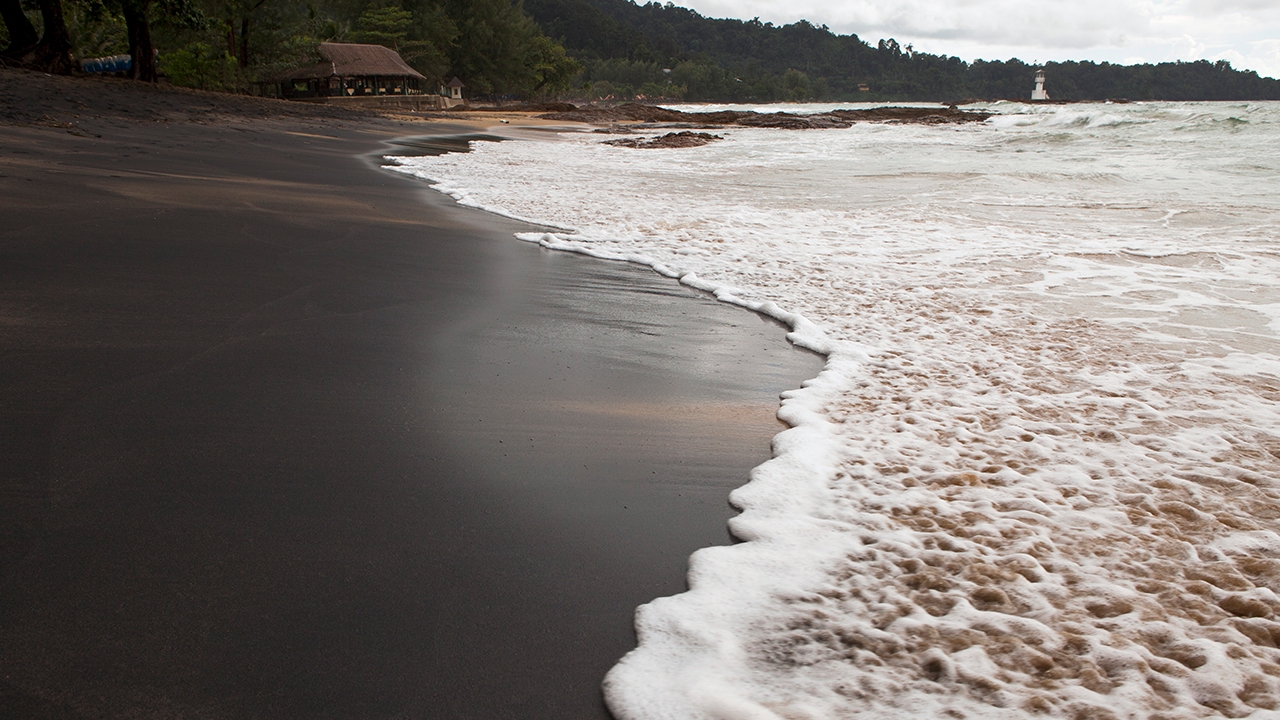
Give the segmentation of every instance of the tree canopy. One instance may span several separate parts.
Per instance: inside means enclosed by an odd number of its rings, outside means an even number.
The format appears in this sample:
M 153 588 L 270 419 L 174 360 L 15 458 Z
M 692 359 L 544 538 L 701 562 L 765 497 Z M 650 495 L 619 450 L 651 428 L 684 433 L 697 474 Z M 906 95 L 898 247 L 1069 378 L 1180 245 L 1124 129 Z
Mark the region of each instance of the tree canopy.
M 1019 60 L 966 63 L 958 58 L 917 52 L 893 39 L 881 39 L 873 46 L 854 35 L 841 35 L 803 20 L 782 27 L 754 20 L 712 19 L 670 3 L 638 4 L 629 0 L 525 0 L 525 8 L 548 36 L 556 38 L 586 66 L 583 79 L 596 95 L 641 93 L 694 100 L 751 101 L 810 99 L 900 99 L 956 101 L 967 99 L 1029 98 L 1035 67 Z M 1177 100 L 1280 99 L 1280 81 L 1236 70 L 1223 60 L 1126 66 L 1086 61 L 1044 64 L 1052 97 L 1063 100 L 1103 100 L 1111 98 Z
M 243 90 L 286 69 L 317 61 L 316 48 L 321 41 L 378 43 L 394 49 L 422 75 L 444 82 L 457 75 L 475 95 L 527 97 L 562 93 L 622 99 L 636 97 L 711 101 L 1028 99 L 1036 67 L 1018 59 L 966 62 L 954 57 L 919 52 L 890 38 L 871 44 L 853 34 L 841 35 L 803 20 L 779 27 L 759 20 L 711 19 L 675 4 L 621 0 L 0 0 L 0 55 L 54 70 L 69 70 L 72 58 L 129 53 L 138 79 L 155 79 L 151 48 L 157 49 L 158 69 L 174 83 L 210 89 Z M 1126 66 L 1088 61 L 1043 64 L 1052 97 L 1059 100 L 1213 100 L 1280 99 L 1280 81 L 1233 69 L 1229 63 L 1204 61 Z
M 533 22 L 517 0 L 0 0 L 0 15 L 5 21 L 0 37 L 0 47 L 16 46 L 28 50 L 41 35 L 40 5 L 67 7 L 68 51 L 79 58 L 129 53 L 134 58 L 132 74 L 140 79 L 154 80 L 152 47 L 160 69 L 173 83 L 211 89 L 234 90 L 250 89 L 254 80 L 268 79 L 287 69 L 318 60 L 317 47 L 321 41 L 373 43 L 391 47 L 423 75 L 443 82 L 456 75 L 461 77 L 475 95 L 528 96 L 564 91 L 580 73 L 583 67 Z

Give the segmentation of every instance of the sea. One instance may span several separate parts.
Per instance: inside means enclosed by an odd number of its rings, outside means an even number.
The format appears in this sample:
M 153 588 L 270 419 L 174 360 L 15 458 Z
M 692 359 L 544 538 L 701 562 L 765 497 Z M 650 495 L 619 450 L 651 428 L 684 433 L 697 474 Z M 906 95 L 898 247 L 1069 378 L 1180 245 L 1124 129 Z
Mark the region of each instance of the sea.
M 646 265 L 676 281 L 787 323 L 791 342 L 827 356 L 821 374 L 782 396 L 778 416 L 790 426 L 773 439 L 773 456 L 732 493 L 734 546 L 703 548 L 691 557 L 687 593 L 653 600 L 637 610 L 638 645 L 604 679 L 606 702 L 620 720 L 809 720 L 843 718 L 1280 718 L 1280 254 L 1280 103 L 998 104 L 965 107 L 995 113 L 987 122 L 964 125 L 857 124 L 845 130 L 716 129 L 722 139 L 695 149 L 640 149 L 609 146 L 604 135 L 570 129 L 537 139 L 474 143 L 471 152 L 388 159 L 394 170 L 425 179 L 460 203 L 537 224 L 517 238 L 551 248 Z M 818 112 L 848 105 L 680 107 Z

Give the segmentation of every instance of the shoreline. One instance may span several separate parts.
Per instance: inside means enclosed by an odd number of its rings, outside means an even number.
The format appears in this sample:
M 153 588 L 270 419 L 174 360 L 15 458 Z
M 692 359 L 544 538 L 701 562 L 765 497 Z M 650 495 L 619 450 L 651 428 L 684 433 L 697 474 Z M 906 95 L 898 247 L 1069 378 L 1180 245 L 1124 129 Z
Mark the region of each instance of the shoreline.
M 683 590 L 685 561 L 692 549 L 729 542 L 727 494 L 769 455 L 768 439 L 778 432 L 776 393 L 816 373 L 818 359 L 787 344 L 775 324 L 633 266 L 543 250 L 511 236 L 529 226 L 464 208 L 419 182 L 373 168 L 384 142 L 429 126 L 342 113 L 262 115 L 259 101 L 76 80 L 24 78 L 2 71 L 19 100 L 0 121 L 0 199 L 13 223 L 0 234 L 9 379 L 4 383 L 5 535 L 0 597 L 11 612 L 0 622 L 1 704 L 29 717 L 199 714 L 237 716 L 607 717 L 598 686 L 605 673 L 634 643 L 631 616 L 638 604 Z
M 1276 435 L 1274 337 L 1266 335 L 1269 225 L 1278 207 L 1256 190 L 1277 168 L 1263 161 L 1244 170 L 1220 165 L 1218 158 L 1255 153 L 1274 135 L 1277 106 L 1170 105 L 1008 117 L 976 133 L 869 127 L 837 137 L 777 132 L 741 133 L 748 142 L 646 161 L 582 135 L 561 144 L 486 146 L 472 158 L 418 158 L 415 169 L 470 205 L 581 229 L 542 240 L 621 258 L 642 258 L 802 312 L 830 329 L 833 353 L 823 374 L 784 399 L 781 413 L 795 426 L 774 439 L 777 455 L 730 497 L 744 512 L 730 526 L 747 543 L 698 551 L 692 560 L 691 592 L 650 602 L 639 611 L 640 646 L 605 679 L 608 704 L 620 716 L 906 713 L 903 707 L 979 717 L 1006 708 L 1070 714 L 1200 707 L 1238 716 L 1275 707 L 1276 685 L 1264 676 L 1273 640 L 1258 629 L 1280 612 L 1270 601 L 1276 548 L 1262 521 L 1274 514 L 1275 468 L 1265 440 Z M 1193 675 L 1165 660 L 1174 646 L 1199 648 Z M 1162 215 L 1147 203 L 1158 184 L 1178 213 Z M 1195 136 L 1183 155 L 1160 154 L 1174 139 Z M 1204 245 L 1205 217 L 1225 232 Z M 1028 205 L 1028 178 L 1046 191 Z M 1044 654 L 1028 673 L 1026 645 Z M 1098 157 L 1107 157 L 1108 174 L 1092 172 Z

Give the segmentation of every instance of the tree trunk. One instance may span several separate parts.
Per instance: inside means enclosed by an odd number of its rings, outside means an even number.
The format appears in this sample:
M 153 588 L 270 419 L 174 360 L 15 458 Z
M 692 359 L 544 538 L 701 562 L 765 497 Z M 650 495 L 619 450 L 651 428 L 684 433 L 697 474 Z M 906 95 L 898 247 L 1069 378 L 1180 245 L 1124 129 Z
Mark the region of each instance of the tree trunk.
M 39 38 L 33 26 L 22 10 L 20 0 L 0 0 L 0 16 L 8 30 L 9 40 L 9 45 L 1 54 L 7 56 L 18 56 L 23 54 L 39 42 Z
M 71 43 L 62 10 L 61 0 L 39 0 L 44 27 L 43 36 L 37 45 L 19 59 L 31 67 L 49 73 L 70 74 L 75 70 L 75 62 L 71 52 Z
M 146 82 L 157 82 L 157 76 L 154 51 L 151 40 L 148 21 L 146 16 L 149 1 L 135 2 L 123 2 L 123 12 L 126 24 L 132 62 L 129 74 L 130 78 Z
M 250 17 L 247 15 L 242 18 L 240 41 L 240 50 L 238 58 L 240 67 L 247 68 L 249 64 L 249 37 Z
M 236 36 L 233 20 L 229 19 L 226 22 L 227 30 L 226 35 L 227 47 L 226 51 L 228 56 L 236 57 L 237 53 Z

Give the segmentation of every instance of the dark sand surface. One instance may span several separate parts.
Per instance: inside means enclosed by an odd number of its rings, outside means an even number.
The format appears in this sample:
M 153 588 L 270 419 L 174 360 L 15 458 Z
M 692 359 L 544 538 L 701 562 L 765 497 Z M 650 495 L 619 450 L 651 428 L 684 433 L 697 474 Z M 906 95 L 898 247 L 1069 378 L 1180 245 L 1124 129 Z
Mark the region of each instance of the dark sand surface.
M 262 102 L 0 70 L 0 512 L 0 718 L 607 718 L 598 690 L 603 673 L 635 643 L 630 621 L 636 605 L 683 589 L 686 555 L 700 546 L 728 542 L 726 493 L 767 457 L 778 393 L 817 373 L 820 359 L 787 347 L 780 327 L 637 268 L 542 250 L 511 238 L 518 224 L 454 206 L 421 183 L 378 170 L 370 159 L 393 136 L 423 133 L 422 127 L 322 110 L 278 109 Z

